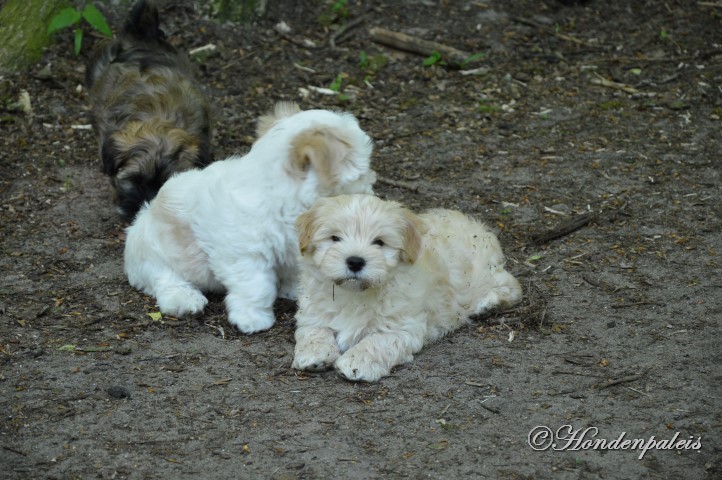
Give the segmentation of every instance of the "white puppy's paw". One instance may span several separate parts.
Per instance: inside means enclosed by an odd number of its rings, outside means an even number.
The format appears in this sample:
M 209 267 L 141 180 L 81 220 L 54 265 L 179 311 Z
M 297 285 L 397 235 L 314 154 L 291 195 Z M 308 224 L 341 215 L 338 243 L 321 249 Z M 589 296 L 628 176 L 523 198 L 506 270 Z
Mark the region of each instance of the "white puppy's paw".
M 208 302 L 205 296 L 198 290 L 189 286 L 178 286 L 167 288 L 157 293 L 157 303 L 161 312 L 165 314 L 177 317 L 190 317 L 197 316 L 203 313 L 204 308 Z
M 374 382 L 378 381 L 383 377 L 389 375 L 390 369 L 385 364 L 368 352 L 350 350 L 336 360 L 335 367 L 339 374 L 346 379 L 352 381 Z
M 275 317 L 272 311 L 257 309 L 243 309 L 235 308 L 228 311 L 228 321 L 241 332 L 246 334 L 250 334 L 270 329 L 275 324 Z
M 315 372 L 323 371 L 332 368 L 334 363 L 339 356 L 339 352 L 338 347 L 332 348 L 327 345 L 322 345 L 317 343 L 302 345 L 297 344 L 293 361 L 292 368 L 299 370 L 303 370 Z
M 278 297 L 294 301 L 298 299 L 297 291 L 297 287 L 295 283 L 290 283 L 288 284 L 281 284 L 278 293 Z

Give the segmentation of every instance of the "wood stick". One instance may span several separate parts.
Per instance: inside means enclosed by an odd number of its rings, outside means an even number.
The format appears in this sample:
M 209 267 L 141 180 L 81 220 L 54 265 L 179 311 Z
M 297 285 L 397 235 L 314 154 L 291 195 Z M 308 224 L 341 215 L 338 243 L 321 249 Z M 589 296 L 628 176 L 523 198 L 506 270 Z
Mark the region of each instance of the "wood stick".
M 542 244 L 557 238 L 567 235 L 591 222 L 594 217 L 591 213 L 583 213 L 563 222 L 555 228 L 544 233 L 532 236 L 532 241 L 536 244 Z
M 542 25 L 532 20 L 519 17 L 513 17 L 512 20 L 518 23 L 536 28 L 546 33 L 557 37 L 563 40 L 571 42 L 576 44 L 595 47 L 596 45 L 590 43 L 583 40 L 578 39 L 574 37 L 557 32 L 552 28 Z
M 331 49 L 336 49 L 336 42 L 346 33 L 352 29 L 358 26 L 369 18 L 368 14 L 359 17 L 347 23 L 342 26 L 332 34 L 329 38 L 329 45 Z
M 417 184 L 400 180 L 395 180 L 385 177 L 381 176 L 377 176 L 377 182 L 382 183 L 392 186 L 406 189 L 410 190 L 414 192 L 419 192 L 419 187 Z
M 606 78 L 591 78 L 591 83 L 605 87 L 623 91 L 630 94 L 636 94 L 641 92 L 630 85 L 620 83 L 605 79 Z
M 610 307 L 616 309 L 648 305 L 663 306 L 665 306 L 665 304 L 659 302 L 649 301 L 639 301 L 641 302 L 637 302 L 628 304 L 615 304 Z
M 391 31 L 383 28 L 376 27 L 369 30 L 369 35 L 373 41 L 390 47 L 424 56 L 431 56 L 435 51 L 439 53 L 444 61 L 451 67 L 458 68 L 470 57 L 469 53 L 457 49 L 446 45 L 431 41 L 421 39 L 404 33 Z
M 600 389 L 609 388 L 609 387 L 638 380 L 644 376 L 641 374 L 636 374 L 638 375 L 633 375 L 625 377 L 615 380 L 609 382 L 598 387 Z
M 485 409 L 495 414 L 499 414 L 500 412 L 500 410 L 494 407 L 484 405 L 483 403 L 480 403 L 480 406 Z

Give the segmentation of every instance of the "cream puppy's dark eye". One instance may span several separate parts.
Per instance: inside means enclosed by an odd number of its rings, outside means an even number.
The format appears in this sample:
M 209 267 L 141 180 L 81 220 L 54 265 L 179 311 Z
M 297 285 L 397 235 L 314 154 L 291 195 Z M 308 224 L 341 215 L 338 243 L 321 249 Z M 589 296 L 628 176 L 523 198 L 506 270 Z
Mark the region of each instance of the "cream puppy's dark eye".
M 382 247 L 386 244 L 381 239 L 377 238 L 371 243 L 374 245 L 381 247 Z
M 330 237 L 333 242 L 339 242 L 341 241 L 341 237 L 337 236 L 338 235 L 334 235 Z

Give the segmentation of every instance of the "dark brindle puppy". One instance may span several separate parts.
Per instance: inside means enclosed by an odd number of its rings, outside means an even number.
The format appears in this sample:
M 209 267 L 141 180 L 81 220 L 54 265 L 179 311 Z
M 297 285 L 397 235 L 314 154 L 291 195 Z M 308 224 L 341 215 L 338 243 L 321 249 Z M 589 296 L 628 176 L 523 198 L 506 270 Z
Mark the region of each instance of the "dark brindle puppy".
M 211 160 L 210 144 L 211 132 L 208 102 L 194 76 L 194 65 L 165 40 L 165 35 L 159 27 L 158 9 L 150 1 L 140 0 L 134 6 L 121 34 L 116 39 L 100 48 L 87 68 L 87 80 L 90 96 L 94 125 L 99 135 L 100 155 L 104 172 L 110 176 L 115 190 L 119 213 L 130 222 L 144 203 L 154 198 L 163 183 L 175 173 L 207 165 Z

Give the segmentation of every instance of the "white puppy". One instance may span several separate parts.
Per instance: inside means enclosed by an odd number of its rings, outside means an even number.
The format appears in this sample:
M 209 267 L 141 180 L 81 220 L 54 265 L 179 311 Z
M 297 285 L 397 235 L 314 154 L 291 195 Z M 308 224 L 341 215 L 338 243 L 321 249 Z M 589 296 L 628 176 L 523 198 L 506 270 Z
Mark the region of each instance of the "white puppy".
M 318 198 L 346 193 L 371 193 L 376 174 L 370 169 L 371 141 L 351 114 L 320 110 L 301 111 L 293 103 L 279 103 L 271 115 L 260 117 L 258 128 L 259 137 L 246 156 L 235 156 L 214 163 L 202 170 L 192 170 L 176 175 L 165 183 L 154 200 L 144 206 L 128 229 L 125 250 L 125 271 L 131 285 L 156 298 L 161 312 L 175 316 L 200 315 L 208 301 L 201 291 L 227 292 L 225 299 L 229 322 L 246 334 L 270 328 L 274 324 L 273 303 L 277 296 L 296 298 L 298 244 L 294 223 Z
M 504 269 L 504 257 L 498 239 L 485 226 L 459 212 L 437 209 L 418 216 L 394 202 L 384 201 L 369 195 L 345 195 L 320 200 L 297 220 L 302 257 L 297 322 L 294 368 L 315 371 L 335 367 L 342 376 L 352 381 L 376 381 L 389 374 L 393 366 L 411 361 L 413 357 L 424 345 L 465 324 L 469 316 L 482 313 L 498 307 L 505 308 L 518 302 L 523 294 L 518 281 Z

